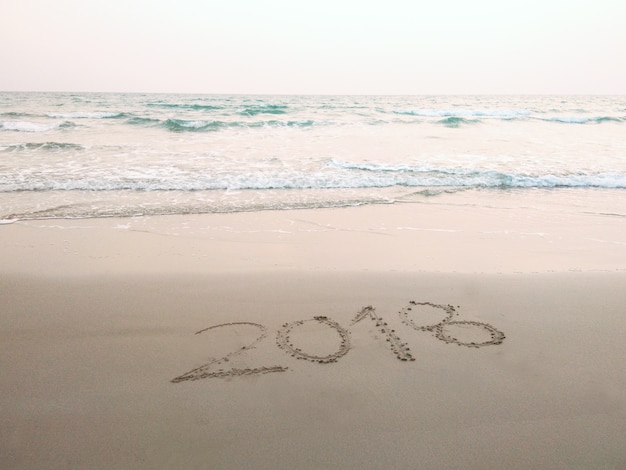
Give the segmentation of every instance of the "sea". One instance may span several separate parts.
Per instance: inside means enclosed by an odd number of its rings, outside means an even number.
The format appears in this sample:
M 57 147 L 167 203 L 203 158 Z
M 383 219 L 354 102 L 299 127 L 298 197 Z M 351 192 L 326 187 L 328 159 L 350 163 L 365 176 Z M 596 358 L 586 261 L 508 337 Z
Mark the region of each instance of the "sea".
M 569 195 L 570 200 L 582 200 L 575 195 L 601 195 L 612 206 L 598 209 L 621 216 L 626 215 L 626 96 L 268 96 L 179 94 L 47 93 L 1 92 L 0 97 L 0 223 L 22 220 L 124 217 L 341 207 L 377 204 L 403 204 L 433 201 L 454 195 L 456 201 L 479 193 L 486 200 L 497 200 L 500 196 L 533 192 Z

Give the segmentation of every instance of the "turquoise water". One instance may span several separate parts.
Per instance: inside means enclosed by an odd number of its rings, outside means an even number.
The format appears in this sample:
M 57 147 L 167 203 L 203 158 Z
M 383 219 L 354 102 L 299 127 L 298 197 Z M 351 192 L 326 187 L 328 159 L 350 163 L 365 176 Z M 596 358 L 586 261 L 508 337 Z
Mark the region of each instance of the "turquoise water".
M 595 189 L 626 195 L 626 96 L 611 96 L 253 96 L 61 93 L 0 93 L 0 216 L 3 220 L 226 212 L 411 202 L 444 194 L 472 191 L 551 190 Z

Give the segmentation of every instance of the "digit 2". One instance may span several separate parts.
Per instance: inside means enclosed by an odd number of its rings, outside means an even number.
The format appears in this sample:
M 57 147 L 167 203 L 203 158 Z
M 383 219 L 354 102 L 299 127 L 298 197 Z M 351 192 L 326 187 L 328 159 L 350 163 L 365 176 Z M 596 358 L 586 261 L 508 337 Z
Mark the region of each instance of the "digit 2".
M 266 327 L 260 324 L 248 322 L 235 322 L 216 325 L 200 330 L 194 334 L 200 334 L 206 331 L 226 327 L 244 325 L 256 327 L 261 331 L 260 335 L 252 342 L 218 359 L 213 360 L 172 379 L 171 382 L 178 383 L 185 381 L 193 381 L 208 378 L 227 377 L 247 375 L 261 374 L 286 371 L 288 367 L 278 366 L 239 369 L 235 368 L 225 369 L 221 368 L 215 369 L 218 365 L 228 362 L 230 358 L 240 355 L 253 348 L 268 336 Z

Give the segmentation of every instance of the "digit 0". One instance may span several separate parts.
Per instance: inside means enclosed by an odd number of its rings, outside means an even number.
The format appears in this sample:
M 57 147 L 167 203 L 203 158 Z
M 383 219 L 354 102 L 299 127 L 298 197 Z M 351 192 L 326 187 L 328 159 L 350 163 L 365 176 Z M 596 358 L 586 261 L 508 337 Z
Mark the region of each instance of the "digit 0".
M 277 346 L 294 357 L 312 362 L 325 363 L 336 362 L 348 352 L 350 348 L 350 340 L 348 331 L 343 328 L 337 323 L 325 316 L 317 316 L 309 320 L 302 320 L 284 324 L 277 334 Z M 339 349 L 335 352 L 325 356 L 307 353 L 296 347 L 293 343 L 291 336 L 293 330 L 309 322 L 316 322 L 323 325 L 327 325 L 331 329 L 336 331 L 340 338 L 340 344 Z

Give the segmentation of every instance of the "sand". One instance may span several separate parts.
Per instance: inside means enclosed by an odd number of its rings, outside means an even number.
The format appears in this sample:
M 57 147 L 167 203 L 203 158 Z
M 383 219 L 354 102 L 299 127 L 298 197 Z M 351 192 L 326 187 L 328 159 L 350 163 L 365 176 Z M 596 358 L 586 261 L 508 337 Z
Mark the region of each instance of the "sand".
M 0 468 L 216 468 L 331 469 L 426 468 L 626 468 L 626 222 L 622 216 L 579 212 L 560 219 L 525 202 L 511 211 L 503 207 L 415 204 L 335 209 L 121 219 L 26 221 L 0 226 Z

